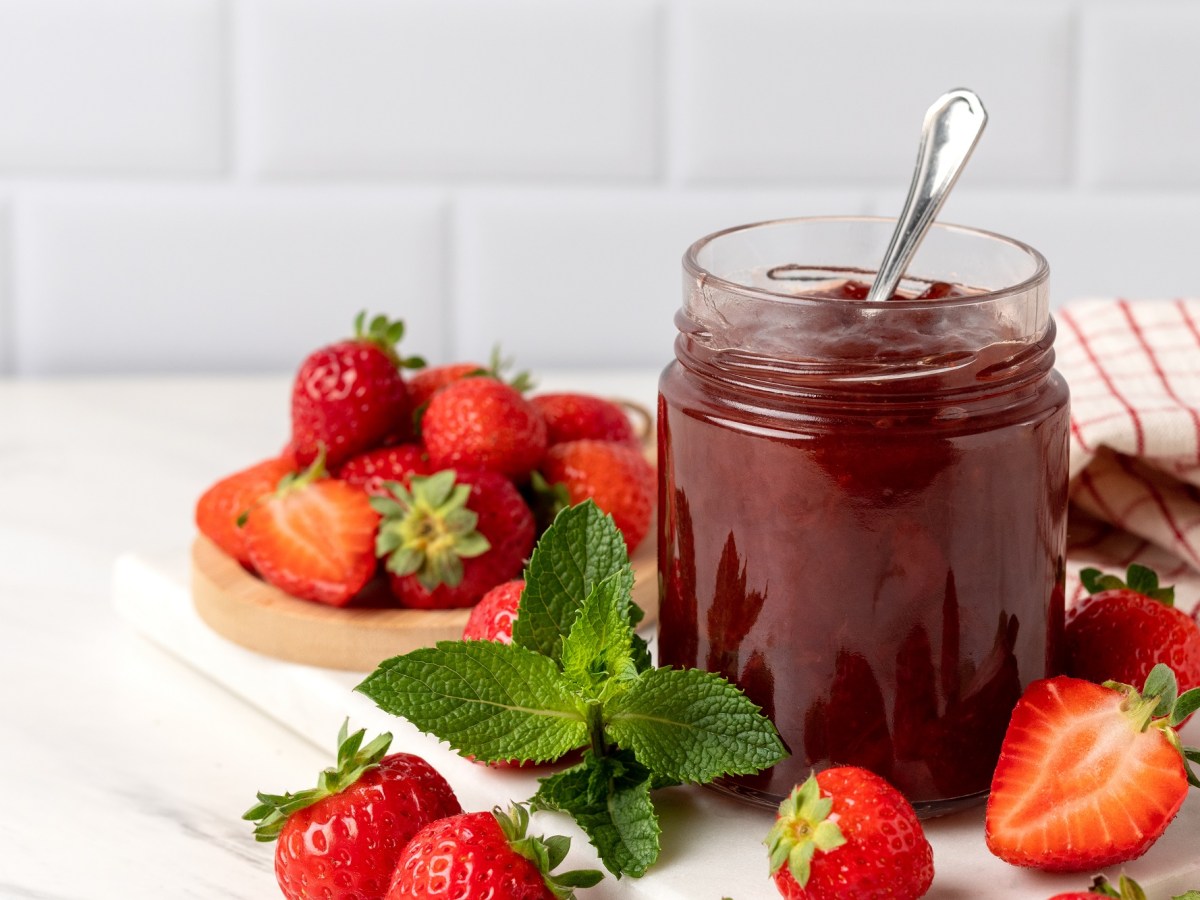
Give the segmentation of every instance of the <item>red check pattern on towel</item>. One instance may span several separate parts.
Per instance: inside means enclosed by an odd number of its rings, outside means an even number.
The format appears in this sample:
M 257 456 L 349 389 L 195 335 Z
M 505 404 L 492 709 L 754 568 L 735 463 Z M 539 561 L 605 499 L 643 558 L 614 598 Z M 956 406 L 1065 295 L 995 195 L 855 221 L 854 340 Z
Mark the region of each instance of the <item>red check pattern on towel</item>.
M 1071 500 L 1068 559 L 1068 603 L 1082 594 L 1076 573 L 1089 565 L 1119 574 L 1133 561 L 1156 568 L 1165 584 L 1176 584 L 1177 607 L 1190 612 L 1200 601 L 1200 299 L 1165 301 L 1131 301 L 1118 299 L 1071 303 L 1057 311 L 1056 366 L 1071 388 L 1071 427 L 1070 450 Z

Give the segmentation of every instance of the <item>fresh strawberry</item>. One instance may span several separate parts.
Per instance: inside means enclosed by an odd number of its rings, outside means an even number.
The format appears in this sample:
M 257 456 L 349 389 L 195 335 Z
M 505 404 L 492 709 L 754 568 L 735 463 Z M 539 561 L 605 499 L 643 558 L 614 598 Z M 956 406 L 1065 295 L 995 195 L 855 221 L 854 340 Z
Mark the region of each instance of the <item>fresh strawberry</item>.
M 368 583 L 378 568 L 374 547 L 379 518 L 364 490 L 341 481 L 325 478 L 321 455 L 304 473 L 285 477 L 275 492 L 253 505 L 246 516 L 244 527 L 246 548 L 251 564 L 263 579 L 295 597 L 343 607 Z
M 431 476 L 413 476 L 409 489 L 391 482 L 392 496 L 372 499 L 373 506 L 384 516 L 376 544 L 377 555 L 385 559 L 391 589 L 403 606 L 426 609 L 474 606 L 490 589 L 519 575 L 535 541 L 533 514 L 513 485 L 503 476 L 493 472 L 444 470 Z
M 498 585 L 487 592 L 471 612 L 462 635 L 463 640 L 491 640 L 506 644 L 511 643 L 513 624 L 517 614 L 520 598 L 526 582 L 522 579 L 516 579 Z
M 366 451 L 350 458 L 336 471 L 336 477 L 350 484 L 361 487 L 373 496 L 389 496 L 384 482 L 395 481 L 406 485 L 414 474 L 426 475 L 432 472 L 422 446 L 415 444 L 400 444 Z
M 490 377 L 464 378 L 443 388 L 432 396 L 421 421 L 422 439 L 435 469 L 455 467 L 495 471 L 515 480 L 523 480 L 538 463 L 546 450 L 546 428 L 540 413 L 514 388 Z
M 532 381 L 528 372 L 521 371 L 509 378 L 508 374 L 513 365 L 513 361 L 502 357 L 498 346 L 492 352 L 488 365 L 471 362 L 459 362 L 428 368 L 416 374 L 409 384 L 411 402 L 415 413 L 420 417 L 422 408 L 437 391 L 452 383 L 469 377 L 482 376 L 505 382 L 519 392 L 524 393 L 532 387 Z
M 1118 886 L 1114 887 L 1104 875 L 1096 876 L 1087 891 L 1080 891 L 1060 893 L 1049 900 L 1094 900 L 1098 896 L 1114 898 L 1121 900 L 1147 900 L 1145 892 L 1136 881 L 1122 874 L 1119 878 Z
M 1012 864 L 1052 871 L 1092 871 L 1139 857 L 1160 837 L 1183 803 L 1190 782 L 1200 786 L 1185 757 L 1198 751 L 1183 749 L 1173 728 L 1200 704 L 1200 689 L 1178 696 L 1174 676 L 1166 665 L 1154 666 L 1141 694 L 1132 686 L 1107 681 L 1104 686 L 1065 675 L 1034 682 L 1028 687 L 1013 712 L 993 778 L 986 812 L 985 831 L 987 846 L 998 857 Z
M 541 413 L 546 423 L 549 446 L 584 439 L 604 440 L 635 445 L 639 443 L 629 418 L 620 406 L 601 397 L 577 393 L 552 393 L 532 397 L 530 401 Z
M 1175 672 L 1181 691 L 1200 686 L 1200 629 L 1195 620 L 1173 606 L 1175 592 L 1169 587 L 1160 587 L 1157 574 L 1148 568 L 1132 564 L 1124 581 L 1091 568 L 1081 571 L 1080 577 L 1090 594 L 1069 611 L 1066 626 L 1066 674 L 1100 683 L 1108 679 L 1130 684 L 1142 684 L 1156 663 L 1164 662 Z
M 386 900 L 454 898 L 458 900 L 570 900 L 575 897 L 574 888 L 593 886 L 603 878 L 599 871 L 580 870 L 551 874 L 566 856 L 571 841 L 566 837 L 528 837 L 529 812 L 522 805 L 514 805 L 508 814 L 501 811 L 465 813 L 427 825 L 410 840 L 397 865 Z
M 428 402 L 435 392 L 452 383 L 470 376 L 487 374 L 487 368 L 480 364 L 469 362 L 460 362 L 427 368 L 415 374 L 408 382 L 409 396 L 412 407 L 415 411 Z
M 771 871 L 780 894 L 788 900 L 834 898 L 913 900 L 926 894 L 934 876 L 932 849 L 910 804 L 896 789 L 878 775 L 861 768 L 846 766 L 820 771 L 794 790 L 780 806 L 778 817 L 767 838 Z
M 407 387 L 400 370 L 425 364 L 418 358 L 400 358 L 394 348 L 404 332 L 404 323 L 377 316 L 366 326 L 363 312 L 355 319 L 355 337 L 316 350 L 303 361 L 294 381 L 291 406 L 293 450 L 299 465 L 309 465 L 324 446 L 327 465 L 334 470 L 350 457 L 391 440 L 399 440 L 411 434 L 411 416 Z
M 251 564 L 245 545 L 245 533 L 238 523 L 239 518 L 260 498 L 274 491 L 282 479 L 293 471 L 292 461 L 282 457 L 263 461 L 219 480 L 200 496 L 195 509 L 195 522 L 199 531 L 211 540 L 227 554 L 248 568 Z
M 656 480 L 654 468 L 638 449 L 627 445 L 595 440 L 579 440 L 556 445 L 548 450 L 540 467 L 540 474 L 549 485 L 563 484 L 571 505 L 591 498 L 603 512 L 610 514 L 624 537 L 628 550 L 631 554 L 645 537 L 649 529 L 655 502 Z
M 451 786 L 421 757 L 405 753 L 385 755 L 393 736 L 384 733 L 363 747 L 364 730 L 347 736 L 344 723 L 338 738 L 337 765 L 322 772 L 316 788 L 280 795 L 258 793 L 258 803 L 244 814 L 243 819 L 256 822 L 255 835 L 259 841 L 278 840 L 275 857 L 276 879 L 285 897 L 294 900 L 329 897 L 383 900 L 400 856 L 410 838 L 431 822 L 463 812 Z

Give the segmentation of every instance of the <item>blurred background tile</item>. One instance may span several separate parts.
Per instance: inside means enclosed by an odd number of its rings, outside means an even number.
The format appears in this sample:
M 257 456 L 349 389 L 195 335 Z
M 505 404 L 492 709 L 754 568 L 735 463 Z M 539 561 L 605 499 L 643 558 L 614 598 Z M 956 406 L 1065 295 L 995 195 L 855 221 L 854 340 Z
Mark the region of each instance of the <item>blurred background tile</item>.
M 410 178 L 434 175 L 552 177 L 652 176 L 655 164 L 656 64 L 656 17 L 654 3 L 635 0 L 595 3 L 555 0 L 407 0 L 254 0 L 246 5 L 242 43 L 250 57 L 243 70 L 244 121 L 253 155 L 251 167 L 265 175 L 401 176 Z
M 1080 170 L 1089 185 L 1129 188 L 1200 188 L 1200 108 L 1195 91 L 1200 82 L 1200 7 L 1193 2 L 1162 4 L 1149 15 L 1141 5 L 1097 6 L 1083 12 L 1080 71 Z
M 134 175 L 190 175 L 218 173 L 224 162 L 225 72 L 225 5 L 219 0 L 0 0 L 0 173 L 120 173 Z
M 705 234 L 729 226 L 791 215 L 799 210 L 809 214 L 861 213 L 866 211 L 866 195 L 839 191 L 786 192 L 736 191 L 683 192 L 635 189 L 622 191 L 510 191 L 476 195 L 464 203 L 458 217 L 458 274 L 454 333 L 458 355 L 483 360 L 496 341 L 523 366 L 603 368 L 664 365 L 671 358 L 674 335 L 673 316 L 682 299 L 681 258 L 688 245 Z
M 678 133 L 673 143 L 674 160 L 687 181 L 766 180 L 821 184 L 835 180 L 890 182 L 906 178 L 916 151 L 916 134 L 921 115 L 936 96 L 955 87 L 970 87 L 982 96 L 993 121 L 970 166 L 973 178 L 994 183 L 1062 183 L 1068 176 L 1072 91 L 1072 34 L 1068 10 L 1060 4 L 983 3 L 789 2 L 781 0 L 680 0 L 672 8 L 672 25 L 676 29 L 672 100 L 678 104 Z
M 434 358 L 442 356 L 446 256 L 443 200 L 431 192 L 314 190 L 282 193 L 260 189 L 178 189 L 166 192 L 134 188 L 91 192 L 53 191 L 25 196 L 18 211 L 17 275 L 15 319 L 16 368 L 26 374 L 165 371 L 293 371 L 310 349 L 351 334 L 353 318 L 361 309 L 403 317 L 409 325 L 409 349 L 419 345 Z
M 496 342 L 527 366 L 659 365 L 670 355 L 686 245 L 714 229 L 765 218 L 826 213 L 895 215 L 908 186 L 922 113 L 940 92 L 962 84 L 980 92 L 992 117 L 987 132 L 940 219 L 1012 234 L 1035 245 L 1050 258 L 1055 304 L 1098 293 L 1150 297 L 1200 294 L 1189 264 L 1200 207 L 1200 111 L 1188 93 L 1200 74 L 1191 49 L 1200 37 L 1200 8 L 1184 0 L 983 0 L 847 0 L 306 0 L 0 0 L 0 371 L 23 376 L 65 373 L 292 370 L 307 350 L 345 334 L 359 308 L 385 311 L 410 321 L 411 350 L 436 359 L 485 355 Z

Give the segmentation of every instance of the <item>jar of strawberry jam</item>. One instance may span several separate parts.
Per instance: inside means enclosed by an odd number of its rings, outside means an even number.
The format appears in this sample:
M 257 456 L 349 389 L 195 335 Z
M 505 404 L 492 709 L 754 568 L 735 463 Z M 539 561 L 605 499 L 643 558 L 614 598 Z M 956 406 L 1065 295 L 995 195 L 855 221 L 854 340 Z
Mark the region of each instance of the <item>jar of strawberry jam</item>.
M 975 803 L 987 791 L 1012 707 L 1028 682 L 1055 673 L 1064 613 L 1062 588 L 1067 490 L 1068 390 L 1053 366 L 1054 324 L 1049 311 L 1046 261 L 1034 248 L 997 235 L 953 226 L 931 228 L 895 297 L 867 303 L 865 294 L 894 224 L 890 220 L 820 218 L 769 222 L 726 230 L 697 241 L 685 254 L 683 306 L 677 314 L 676 358 L 660 377 L 659 421 L 661 609 L 658 642 L 659 664 L 707 668 L 735 681 L 774 722 L 792 755 L 768 771 L 723 782 L 721 787 L 751 800 L 774 805 L 814 769 L 853 764 L 873 770 L 897 786 L 925 816 Z

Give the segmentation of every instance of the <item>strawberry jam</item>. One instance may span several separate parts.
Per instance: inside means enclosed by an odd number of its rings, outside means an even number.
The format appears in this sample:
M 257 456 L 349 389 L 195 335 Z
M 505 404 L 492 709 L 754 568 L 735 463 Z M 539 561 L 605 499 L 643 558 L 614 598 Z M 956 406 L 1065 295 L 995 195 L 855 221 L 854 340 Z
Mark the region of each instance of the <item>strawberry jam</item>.
M 722 788 L 772 807 L 814 769 L 853 764 L 871 769 L 898 787 L 925 816 L 976 803 L 988 788 L 1011 710 L 1027 683 L 1056 672 L 1063 618 L 1062 588 L 1067 478 L 1067 387 L 1053 368 L 1054 323 L 1049 315 L 1044 258 L 1023 244 L 964 228 L 934 227 L 909 270 L 934 277 L 908 281 L 892 300 L 867 304 L 864 290 L 892 226 L 885 221 L 813 219 L 769 223 L 723 232 L 694 244 L 685 258 L 685 292 L 674 361 L 660 381 L 659 423 L 661 600 L 658 651 L 659 664 L 707 668 L 737 683 L 774 721 L 792 756 L 764 773 L 725 781 Z

